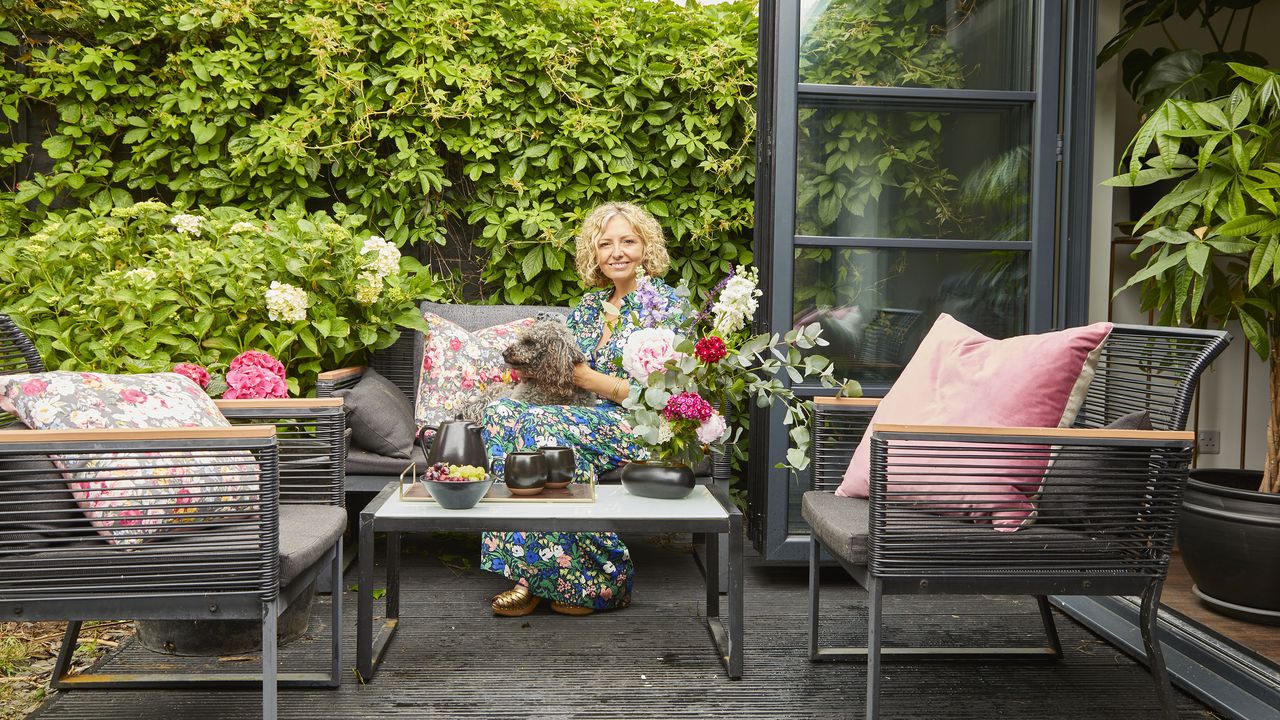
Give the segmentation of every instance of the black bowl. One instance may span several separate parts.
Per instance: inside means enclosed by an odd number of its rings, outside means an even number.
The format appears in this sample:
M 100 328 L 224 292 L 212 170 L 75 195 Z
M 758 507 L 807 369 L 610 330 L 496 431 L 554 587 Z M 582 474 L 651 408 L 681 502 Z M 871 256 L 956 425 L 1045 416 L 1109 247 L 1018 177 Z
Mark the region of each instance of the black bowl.
M 455 482 L 420 479 L 433 499 L 444 509 L 468 509 L 474 507 L 486 493 L 492 485 L 495 479 L 493 475 L 486 475 L 484 479 L 465 482 Z

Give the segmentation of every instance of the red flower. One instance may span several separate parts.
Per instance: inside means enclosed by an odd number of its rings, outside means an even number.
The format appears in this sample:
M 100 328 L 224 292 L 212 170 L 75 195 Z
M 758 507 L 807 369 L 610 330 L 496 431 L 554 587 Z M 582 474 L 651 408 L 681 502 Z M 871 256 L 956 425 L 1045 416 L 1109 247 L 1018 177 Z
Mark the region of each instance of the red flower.
M 210 381 L 210 376 L 206 369 L 199 365 L 192 363 L 178 363 L 173 366 L 172 371 L 193 381 L 202 388 L 207 388 Z
M 695 356 L 705 364 L 714 364 L 718 362 L 727 355 L 726 347 L 724 341 L 719 337 L 713 335 L 699 339 L 695 345 Z
M 286 377 L 285 369 L 282 363 L 271 355 L 262 351 L 252 350 L 247 350 L 234 358 L 229 365 L 229 371 L 251 366 L 260 368 L 283 379 Z

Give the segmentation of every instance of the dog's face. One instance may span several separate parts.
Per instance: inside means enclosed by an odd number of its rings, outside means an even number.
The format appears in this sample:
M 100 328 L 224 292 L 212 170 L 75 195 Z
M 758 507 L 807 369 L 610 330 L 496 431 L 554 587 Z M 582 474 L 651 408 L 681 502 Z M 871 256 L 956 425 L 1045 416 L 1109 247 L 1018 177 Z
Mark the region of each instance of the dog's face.
M 518 333 L 516 340 L 503 352 L 503 360 L 516 371 L 523 380 L 548 380 L 555 381 L 571 374 L 574 365 L 587 359 L 562 319 L 540 319 Z

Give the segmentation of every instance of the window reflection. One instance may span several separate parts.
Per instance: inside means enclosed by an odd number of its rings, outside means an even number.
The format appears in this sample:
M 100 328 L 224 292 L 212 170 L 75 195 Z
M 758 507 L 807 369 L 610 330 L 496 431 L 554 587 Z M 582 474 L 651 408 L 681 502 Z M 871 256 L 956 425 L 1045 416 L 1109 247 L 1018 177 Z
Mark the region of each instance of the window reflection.
M 1030 90 L 1034 3 L 1023 0 L 804 0 L 801 11 L 800 82 L 818 84 L 1007 90 Z
M 817 351 L 834 361 L 836 374 L 869 385 L 887 385 L 894 381 L 939 313 L 948 313 L 986 335 L 1001 338 L 1023 333 L 1027 326 L 1027 253 L 1020 251 L 976 251 L 850 248 L 797 248 L 793 305 L 793 325 L 818 323 L 830 345 Z
M 1027 240 L 1030 156 L 1030 113 L 1024 108 L 926 112 L 854 110 L 840 107 L 803 108 L 799 113 L 796 200 L 796 234 L 853 237 L 969 239 L 1004 241 Z

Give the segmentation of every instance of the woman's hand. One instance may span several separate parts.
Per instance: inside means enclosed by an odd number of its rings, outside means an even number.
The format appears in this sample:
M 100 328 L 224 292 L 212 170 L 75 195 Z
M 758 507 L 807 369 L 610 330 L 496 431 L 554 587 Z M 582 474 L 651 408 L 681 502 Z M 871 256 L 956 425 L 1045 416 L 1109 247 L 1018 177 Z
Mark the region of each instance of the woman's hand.
M 628 384 L 624 379 L 593 370 L 586 362 L 575 364 L 572 376 L 574 384 L 586 390 L 613 401 L 619 403 L 626 399 L 629 392 Z

